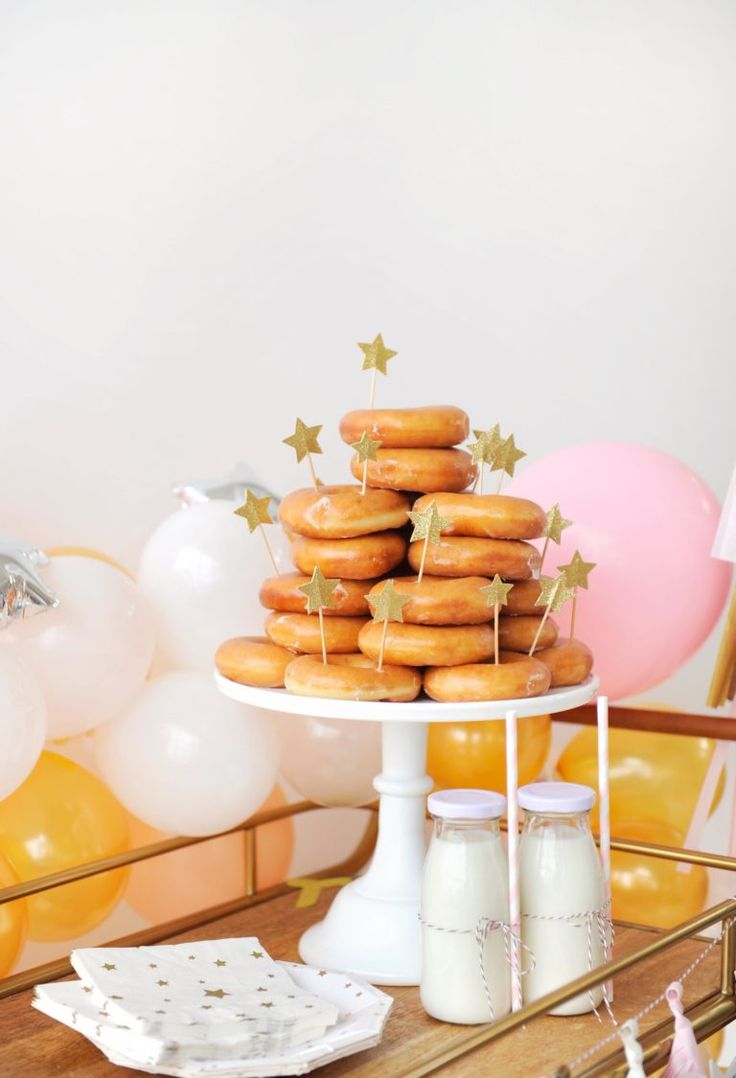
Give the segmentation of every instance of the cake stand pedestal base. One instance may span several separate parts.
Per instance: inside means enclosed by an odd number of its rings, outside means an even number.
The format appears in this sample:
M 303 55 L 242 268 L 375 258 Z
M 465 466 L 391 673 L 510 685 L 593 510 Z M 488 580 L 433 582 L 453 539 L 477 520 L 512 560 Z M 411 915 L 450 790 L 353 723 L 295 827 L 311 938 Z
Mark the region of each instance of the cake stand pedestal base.
M 427 723 L 383 723 L 382 732 L 383 756 L 381 773 L 373 782 L 380 797 L 378 838 L 372 861 L 366 873 L 341 889 L 324 920 L 310 928 L 300 939 L 299 953 L 307 964 L 324 968 L 346 970 L 371 982 L 384 985 L 416 985 L 420 981 L 421 941 L 419 920 L 421 877 L 425 848 L 425 798 L 433 784 L 426 773 Z

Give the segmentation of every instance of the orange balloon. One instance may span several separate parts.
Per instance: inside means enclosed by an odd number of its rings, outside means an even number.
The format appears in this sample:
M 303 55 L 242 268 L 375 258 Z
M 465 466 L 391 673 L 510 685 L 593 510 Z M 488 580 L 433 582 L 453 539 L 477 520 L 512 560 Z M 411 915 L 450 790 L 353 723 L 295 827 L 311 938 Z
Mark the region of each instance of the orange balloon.
M 691 866 L 688 873 L 678 872 L 677 862 L 652 857 L 613 851 L 611 857 L 612 910 L 615 919 L 666 929 L 674 926 L 697 914 L 704 908 L 707 895 L 708 883 L 706 870 L 701 866 Z M 659 821 L 645 820 L 625 820 L 617 823 L 614 830 L 615 837 L 626 838 L 677 847 L 683 846 L 683 833 L 670 825 Z
M 108 555 L 93 548 L 71 545 L 66 545 L 48 549 L 45 551 L 49 557 L 62 556 L 77 556 L 89 558 L 107 563 L 122 572 L 131 579 L 134 580 L 133 575 L 123 566 L 119 562 Z
M 0 977 L 4 976 L 12 970 L 19 956 L 25 941 L 27 930 L 26 900 L 16 900 L 11 902 L 0 905 Z M 0 889 L 18 883 L 18 878 L 6 860 L 0 856 Z
M 505 748 L 506 744 L 504 720 L 490 720 L 481 722 L 439 723 L 430 724 L 428 746 L 428 771 L 437 788 L 484 788 L 506 792 Z M 537 778 L 545 765 L 551 742 L 551 721 L 549 715 L 540 715 L 518 719 L 518 750 L 519 784 L 523 785 Z
M 609 735 L 609 767 L 612 829 L 616 831 L 618 819 L 661 820 L 686 834 L 715 744 L 712 739 L 611 728 Z M 557 763 L 557 770 L 563 780 L 582 783 L 597 789 L 597 733 L 595 728 L 587 727 L 576 734 L 563 751 Z M 718 804 L 724 788 L 724 772 L 721 776 L 711 810 Z M 592 812 L 592 826 L 597 828 L 597 809 Z
M 188 847 L 136 864 L 131 870 L 126 900 L 142 917 L 155 924 L 184 916 L 241 897 L 246 888 L 245 835 L 241 832 Z M 257 888 L 264 889 L 283 881 L 287 875 L 294 849 L 294 827 L 292 819 L 284 819 L 259 828 L 256 835 Z M 130 818 L 131 846 L 135 848 L 159 841 L 171 836 L 148 826 L 131 814 Z M 286 804 L 286 798 L 276 785 L 260 810 L 277 808 Z
M 28 880 L 126 850 L 129 846 L 128 826 L 125 811 L 99 779 L 82 767 L 63 756 L 45 750 L 29 777 L 10 796 L 0 803 L 0 852 L 8 861 L 20 880 Z M 108 872 L 27 898 L 28 934 L 32 940 L 49 941 L 74 939 L 100 924 L 117 905 L 123 895 L 128 873 L 125 869 Z

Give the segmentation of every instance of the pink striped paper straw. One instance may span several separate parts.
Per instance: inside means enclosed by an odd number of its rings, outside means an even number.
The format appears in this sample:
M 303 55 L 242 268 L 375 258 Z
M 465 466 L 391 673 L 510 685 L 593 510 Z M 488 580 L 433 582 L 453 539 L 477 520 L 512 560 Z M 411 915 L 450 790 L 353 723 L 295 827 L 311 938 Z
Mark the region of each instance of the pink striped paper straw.
M 685 848 L 691 850 L 699 850 L 703 831 L 706 824 L 719 779 L 721 771 L 726 762 L 727 746 L 726 742 L 717 741 L 707 769 L 684 842 Z M 688 874 L 693 866 L 688 862 L 677 862 L 677 871 L 684 874 Z
M 518 1011 L 522 1006 L 522 998 L 519 942 L 520 932 L 519 852 L 518 757 L 517 717 L 515 710 L 508 710 L 505 719 L 506 745 L 507 811 L 508 836 L 509 888 L 509 904 L 511 935 L 510 941 L 511 969 L 512 1011 Z
M 597 717 L 599 824 L 600 852 L 604 882 L 604 898 L 608 906 L 611 901 L 611 858 L 610 833 L 609 747 L 608 698 L 600 695 L 597 700 Z M 606 932 L 606 960 L 611 958 L 610 931 Z M 608 981 L 606 988 L 609 1001 L 613 1001 L 613 985 Z M 610 907 L 607 916 L 611 916 Z

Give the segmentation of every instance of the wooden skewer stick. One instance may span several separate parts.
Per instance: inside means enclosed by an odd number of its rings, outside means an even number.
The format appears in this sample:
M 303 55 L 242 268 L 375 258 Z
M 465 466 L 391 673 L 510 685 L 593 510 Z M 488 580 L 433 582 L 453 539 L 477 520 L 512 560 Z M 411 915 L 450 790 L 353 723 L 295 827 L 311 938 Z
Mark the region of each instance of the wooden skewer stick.
M 318 615 L 319 619 L 323 664 L 327 665 L 326 638 L 325 640 L 324 621 L 323 608 L 321 605 L 318 610 Z
M 379 657 L 377 668 L 378 672 L 381 672 L 383 668 L 383 658 L 388 626 L 388 618 L 386 618 L 383 623 L 383 627 L 380 644 Z
M 418 574 L 417 583 L 421 583 L 424 570 L 426 557 L 429 543 L 429 533 L 425 537 Z
M 315 490 L 319 490 L 319 483 L 314 466 L 311 454 L 307 452 L 307 458 L 313 483 Z
M 370 388 L 370 395 L 369 408 L 374 409 L 376 386 L 377 367 L 376 369 L 375 365 L 372 370 Z
M 262 524 L 259 526 L 259 530 L 263 537 L 267 552 L 273 568 L 276 575 L 279 576 L 281 575 L 277 566 L 273 551 L 264 528 Z
M 366 458 L 363 463 L 362 482 L 361 495 L 365 495 L 366 491 L 367 482 L 368 462 L 368 458 Z
M 499 621 L 500 607 L 499 603 L 494 603 L 494 643 L 495 665 L 499 665 Z
M 529 657 L 532 657 L 536 648 L 550 612 L 551 607 L 548 603 L 546 607 L 532 644 L 529 653 Z
M 576 606 L 577 596 L 577 586 L 573 591 L 571 610 L 570 638 L 572 641 L 575 637 Z

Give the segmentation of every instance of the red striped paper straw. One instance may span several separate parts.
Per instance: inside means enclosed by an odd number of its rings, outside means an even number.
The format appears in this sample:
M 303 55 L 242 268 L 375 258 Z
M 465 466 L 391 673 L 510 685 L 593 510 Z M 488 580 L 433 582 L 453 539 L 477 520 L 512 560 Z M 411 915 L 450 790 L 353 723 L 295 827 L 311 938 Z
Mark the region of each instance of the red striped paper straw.
M 610 796 L 609 777 L 609 739 L 608 696 L 599 696 L 597 700 L 598 789 L 599 831 L 600 854 L 604 883 L 604 898 L 608 908 L 607 916 L 611 916 L 610 904 L 611 900 Z M 606 960 L 611 959 L 610 930 L 606 934 Z M 613 982 L 607 982 L 606 989 L 609 1001 L 613 1000 Z
M 508 710 L 505 719 L 506 746 L 507 808 L 509 880 L 509 909 L 511 933 L 510 939 L 512 1010 L 517 1012 L 522 1006 L 522 998 L 519 942 L 520 932 L 519 852 L 518 756 L 517 718 L 515 710 Z

